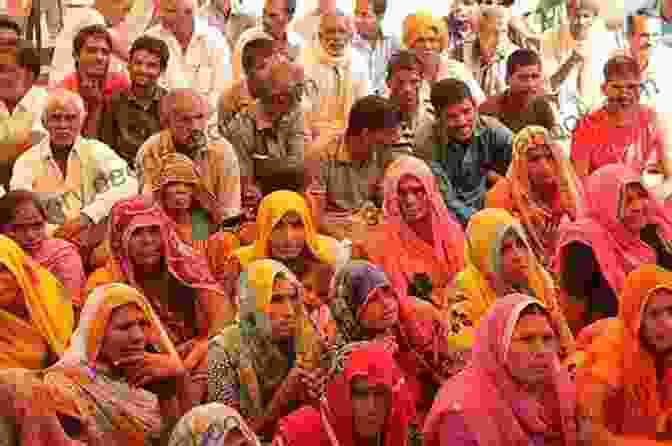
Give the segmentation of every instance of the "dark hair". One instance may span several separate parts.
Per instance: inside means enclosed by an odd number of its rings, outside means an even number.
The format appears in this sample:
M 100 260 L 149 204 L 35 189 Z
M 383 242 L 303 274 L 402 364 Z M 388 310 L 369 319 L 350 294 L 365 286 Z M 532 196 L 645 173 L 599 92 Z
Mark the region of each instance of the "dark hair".
M 521 311 L 519 315 L 519 319 L 527 315 L 541 315 L 550 316 L 548 310 L 544 308 L 541 304 L 535 302 L 528 305 Z
M 387 0 L 371 0 L 370 3 L 372 3 L 372 8 L 374 15 L 379 16 L 383 15 L 386 13 L 388 4 Z
M 170 55 L 168 47 L 164 41 L 147 35 L 143 35 L 135 40 L 133 43 L 129 53 L 130 59 L 132 59 L 134 53 L 139 50 L 145 50 L 159 57 L 160 61 L 161 72 L 164 72 L 167 68 Z
M 640 69 L 636 60 L 630 56 L 618 55 L 610 58 L 606 63 L 603 70 L 604 77 L 606 81 L 618 76 L 629 76 L 631 75 L 637 78 L 640 78 Z
M 507 77 L 511 77 L 518 67 L 522 67 L 534 65 L 542 66 L 542 61 L 538 53 L 530 49 L 522 48 L 514 51 L 507 60 L 506 67 L 506 73 Z
M 414 50 L 401 50 L 400 51 L 392 55 L 388 63 L 387 72 L 387 78 L 388 82 L 393 77 L 396 72 L 403 70 L 412 70 L 420 72 L 421 70 L 421 65 Z
M 19 39 L 16 52 L 16 63 L 21 67 L 27 69 L 33 73 L 36 79 L 40 76 L 41 70 L 41 58 L 39 53 L 32 43 L 25 39 Z
M 45 220 L 47 220 L 47 215 L 44 207 L 37 197 L 36 193 L 26 190 L 19 189 L 10 191 L 0 199 L 0 227 L 10 224 L 15 217 L 15 211 L 18 206 L 29 202 L 33 203 Z
M 111 37 L 105 25 L 94 24 L 85 27 L 78 31 L 74 39 L 73 44 L 73 57 L 77 59 L 81 50 L 85 44 L 87 39 L 93 36 L 101 36 L 105 38 L 111 49 L 112 43 Z
M 357 100 L 353 105 L 349 115 L 348 126 L 346 133 L 347 136 L 360 135 L 364 129 L 373 129 L 377 130 L 385 128 L 390 128 L 398 126 L 401 120 L 401 113 L 397 106 L 388 100 L 376 95 L 369 95 Z
M 467 99 L 471 99 L 473 97 L 469 86 L 464 82 L 460 80 L 447 78 L 433 84 L 431 90 L 430 101 L 435 111 L 438 113 L 446 107 L 452 105 L 460 103 Z
M 10 15 L 0 14 L 0 28 L 7 28 L 11 29 L 16 32 L 19 37 L 22 35 L 23 31 L 21 27 Z
M 306 175 L 303 170 L 297 171 L 294 169 L 289 169 L 276 172 L 272 175 L 263 178 L 259 183 L 261 191 L 263 196 L 266 196 L 274 192 L 284 190 L 290 190 L 302 194 L 306 189 L 308 185 Z
M 245 73 L 248 74 L 252 71 L 255 61 L 258 56 L 263 55 L 267 52 L 269 53 L 265 56 L 269 58 L 272 54 L 273 46 L 273 40 L 264 37 L 251 40 L 244 45 L 242 49 L 242 67 Z
M 512 6 L 515 2 L 515 0 L 500 0 L 501 6 L 507 7 L 507 8 Z M 478 0 L 477 2 L 480 6 L 482 4 L 482 0 Z

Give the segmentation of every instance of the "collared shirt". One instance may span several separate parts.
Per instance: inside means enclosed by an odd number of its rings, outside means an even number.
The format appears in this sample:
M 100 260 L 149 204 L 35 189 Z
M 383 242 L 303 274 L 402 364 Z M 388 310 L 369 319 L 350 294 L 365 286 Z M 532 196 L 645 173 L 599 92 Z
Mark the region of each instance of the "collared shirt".
M 242 54 L 244 46 L 251 41 L 255 39 L 262 38 L 270 39 L 277 43 L 276 39 L 265 31 L 263 25 L 258 25 L 244 31 L 237 40 L 233 53 L 232 63 L 233 67 L 233 76 L 234 80 L 239 80 L 246 77 L 242 65 Z M 298 34 L 291 32 L 286 32 L 285 39 L 278 47 L 282 47 L 280 51 L 284 52 L 287 58 L 291 61 L 296 61 L 302 51 L 304 42 Z
M 48 136 L 39 144 L 31 148 L 19 157 L 15 163 L 10 186 L 12 190 L 23 189 L 42 194 L 51 201 L 55 199 L 60 206 L 53 207 L 47 206 L 50 219 L 57 223 L 62 223 L 63 218 L 73 218 L 81 212 L 89 217 L 94 223 L 98 223 L 107 216 L 114 203 L 137 193 L 138 187 L 137 180 L 130 174 L 128 164 L 104 143 L 91 139 L 78 137 L 68 155 L 67 164 L 67 172 L 62 172 L 54 158 Z
M 385 166 L 377 150 L 372 150 L 370 158 L 364 161 L 358 161 L 352 160 L 343 134 L 329 142 L 321 152 L 321 158 L 319 164 L 319 174 L 311 188 L 326 194 L 326 206 L 327 212 L 340 212 L 358 210 L 366 201 L 380 202 L 380 197 L 376 197 L 371 194 L 372 189 L 371 184 L 384 176 Z
M 117 93 L 106 103 L 100 120 L 99 139 L 118 153 L 130 166 L 134 165 L 138 149 L 151 135 L 161 131 L 159 109 L 160 100 L 168 93 L 165 89 L 157 86 L 152 97 L 147 99 L 137 98 L 130 89 Z
M 222 134 L 231 144 L 235 150 L 239 161 L 241 176 L 260 179 L 271 177 L 277 173 L 290 171 L 303 172 L 304 168 L 304 146 L 306 133 L 303 112 L 299 107 L 274 121 L 269 121 L 264 114 L 260 102 L 255 103 L 236 115 L 230 123 L 224 130 Z
M 467 145 L 454 141 L 441 143 L 437 129 L 438 122 L 428 124 L 420 130 L 423 139 L 418 148 L 418 156 L 429 162 L 434 173 L 447 206 L 464 225 L 475 211 L 483 209 L 485 196 L 487 191 L 485 170 L 493 170 L 501 175 L 505 175 L 511 162 L 513 134 L 494 118 L 479 116 L 476 122 L 473 137 Z
M 355 33 L 352 45 L 364 58 L 368 69 L 368 73 L 370 84 L 370 93 L 383 96 L 386 90 L 386 83 L 387 67 L 391 57 L 396 52 L 400 50 L 401 46 L 399 39 L 391 35 L 383 35 L 382 39 L 378 40 L 376 46 L 372 48 L 370 42 L 358 33 Z
M 234 150 L 229 142 L 223 138 L 219 140 L 211 140 L 202 148 L 198 150 L 192 159 L 199 171 L 204 187 L 214 198 L 223 215 L 234 216 L 240 213 L 242 195 L 241 191 L 240 170 L 238 159 Z M 166 153 L 167 146 L 172 145 L 172 139 L 169 129 L 151 136 L 139 149 L 136 159 L 136 173 L 139 178 L 141 193 L 152 194 L 155 186 L 158 182 L 161 166 L 160 154 Z M 169 145 L 162 138 L 171 138 Z
M 179 88 L 191 88 L 207 97 L 212 111 L 216 110 L 217 102 L 220 94 L 231 82 L 232 77 L 231 62 L 231 53 L 224 37 L 218 30 L 210 26 L 201 18 L 195 18 L 193 35 L 185 52 L 172 32 L 166 29 L 160 24 L 149 29 L 145 34 L 162 40 L 167 44 L 170 54 L 168 66 L 159 81 L 160 85 L 168 90 Z

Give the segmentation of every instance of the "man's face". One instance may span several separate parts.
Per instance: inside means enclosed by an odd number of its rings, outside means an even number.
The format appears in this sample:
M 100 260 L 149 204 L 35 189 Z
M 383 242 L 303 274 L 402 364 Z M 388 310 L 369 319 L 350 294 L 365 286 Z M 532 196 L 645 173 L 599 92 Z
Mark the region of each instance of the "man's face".
M 262 16 L 264 30 L 276 39 L 284 39 L 287 27 L 290 20 L 288 13 L 287 2 L 286 0 L 267 0 L 263 12 L 263 18 Z
M 425 28 L 417 31 L 411 49 L 416 51 L 417 57 L 425 64 L 429 64 L 435 55 L 438 55 L 441 48 L 441 39 L 437 30 L 433 28 Z
M 161 0 L 161 5 L 159 13 L 162 26 L 174 34 L 182 34 L 184 31 L 192 28 L 194 21 L 194 2 L 191 0 Z
M 640 334 L 650 348 L 654 349 L 654 354 L 662 354 L 669 353 L 672 348 L 672 290 L 663 288 L 656 291 L 650 297 L 643 313 Z
M 472 98 L 468 98 L 459 103 L 447 106 L 441 112 L 440 117 L 442 125 L 445 129 L 449 137 L 456 139 L 459 142 L 466 142 L 470 140 L 473 134 L 473 129 L 476 116 L 476 108 Z
M 579 8 L 575 10 L 575 14 L 569 16 L 570 22 L 570 29 L 574 37 L 578 40 L 585 40 L 588 36 L 593 23 L 596 16 L 594 12 L 591 10 L 583 8 Z
M 174 110 L 171 116 L 171 132 L 176 144 L 185 145 L 190 145 L 195 143 L 195 138 L 197 133 L 204 133 L 207 125 L 207 116 L 205 104 L 200 99 L 190 95 L 185 95 L 177 98 Z
M 419 92 L 422 81 L 419 70 L 407 69 L 398 69 L 391 77 L 388 82 L 390 90 L 390 97 L 399 107 L 403 111 L 407 113 L 412 113 L 417 109 L 419 102 Z
M 375 38 L 378 32 L 377 18 L 373 10 L 372 2 L 365 0 L 358 0 L 356 6 L 354 13 L 355 17 L 355 26 L 358 33 L 367 38 Z
M 49 133 L 51 144 L 58 146 L 68 146 L 73 144 L 81 131 L 83 119 L 77 106 L 70 101 L 63 106 L 54 107 L 46 112 L 46 127 Z
M 104 77 L 107 73 L 109 68 L 111 49 L 109 44 L 103 36 L 93 35 L 86 39 L 79 53 L 78 64 L 78 71 L 94 77 Z
M 156 54 L 143 49 L 139 49 L 132 54 L 128 67 L 131 82 L 134 85 L 145 87 L 156 85 L 161 73 L 161 68 L 160 57 Z
M 353 34 L 350 22 L 348 18 L 344 16 L 324 16 L 320 26 L 319 37 L 321 45 L 328 54 L 332 56 L 338 57 L 343 55 L 347 47 L 351 42 Z
M 539 65 L 530 65 L 520 66 L 514 67 L 514 71 L 509 80 L 510 89 L 513 94 L 528 97 L 535 96 L 541 92 L 543 85 L 542 67 Z
M 18 65 L 16 61 L 16 57 L 14 53 L 0 53 L 0 100 L 12 103 L 18 102 L 27 92 L 32 86 L 34 82 L 34 74 L 29 70 Z
M 262 89 L 266 86 L 270 75 L 271 68 L 278 59 L 269 48 L 263 50 L 259 50 L 256 55 L 254 65 L 247 77 L 247 86 L 250 93 L 254 98 L 259 97 L 260 91 Z
M 267 98 L 264 98 L 264 106 L 267 112 L 274 116 L 279 116 L 288 113 L 294 106 L 296 104 L 293 83 L 289 76 L 289 72 L 287 75 L 274 79 L 269 82 L 269 87 L 266 93 Z
M 641 78 L 632 74 L 624 74 L 611 76 L 602 86 L 602 90 L 607 99 L 607 106 L 610 112 L 626 112 L 634 108 L 640 103 L 641 87 Z
M 384 386 L 373 386 L 369 384 L 368 378 L 361 376 L 355 376 L 351 382 L 351 397 L 353 414 L 354 430 L 357 437 L 362 440 L 371 440 L 383 433 L 391 402 L 391 390 Z

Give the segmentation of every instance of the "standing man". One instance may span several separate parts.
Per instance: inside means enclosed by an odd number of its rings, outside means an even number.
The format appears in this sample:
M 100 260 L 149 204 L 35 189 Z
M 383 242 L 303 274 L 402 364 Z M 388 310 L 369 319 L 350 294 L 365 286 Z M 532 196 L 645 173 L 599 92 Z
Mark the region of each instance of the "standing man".
M 99 129 L 99 139 L 115 150 L 130 166 L 134 165 L 138 149 L 150 136 L 160 131 L 160 101 L 168 92 L 157 84 L 159 77 L 167 67 L 169 59 L 169 50 L 164 41 L 148 36 L 141 36 L 133 45 L 130 52 L 130 58 L 129 69 L 131 85 L 129 89 L 117 93 L 105 104 Z

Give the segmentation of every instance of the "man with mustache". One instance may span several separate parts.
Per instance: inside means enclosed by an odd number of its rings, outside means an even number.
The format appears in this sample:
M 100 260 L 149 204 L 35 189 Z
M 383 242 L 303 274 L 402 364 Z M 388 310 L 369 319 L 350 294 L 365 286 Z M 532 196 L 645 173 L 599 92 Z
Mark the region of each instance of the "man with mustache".
M 478 114 L 477 104 L 467 83 L 454 79 L 445 79 L 432 86 L 431 101 L 437 117 L 437 121 L 428 123 L 418 130 L 423 135 L 416 148 L 416 155 L 429 163 L 436 176 L 447 207 L 452 211 L 464 226 L 472 215 L 483 208 L 486 191 L 502 176 L 506 174 L 512 156 L 512 132 L 495 119 Z
M 653 191 L 661 200 L 669 197 L 669 183 L 672 176 L 672 160 L 670 153 L 668 126 L 657 111 L 640 103 L 642 78 L 639 65 L 636 60 L 628 56 L 615 56 L 608 61 L 604 68 L 605 81 L 602 85 L 602 91 L 607 98 L 606 105 L 585 116 L 579 123 L 574 131 L 571 156 L 578 177 L 585 178 L 601 167 L 611 164 L 623 164 L 642 175 L 646 172 L 662 174 L 663 182 L 653 187 Z
M 366 63 L 361 55 L 352 48 L 352 42 L 354 30 L 351 18 L 339 11 L 333 14 L 328 14 L 321 17 L 319 32 L 319 42 L 305 48 L 301 58 L 305 71 L 306 77 L 315 81 L 319 94 L 319 100 L 314 101 L 310 119 L 315 127 L 344 130 L 352 104 L 369 93 L 370 80 Z
M 209 211 L 215 222 L 220 223 L 227 218 L 239 215 L 241 210 L 241 183 L 239 162 L 234 150 L 226 139 L 210 140 L 207 135 L 206 128 L 209 113 L 207 100 L 196 91 L 189 89 L 175 89 L 162 99 L 161 106 L 161 119 L 166 125 L 166 129 L 151 136 L 139 149 L 136 160 L 136 169 L 140 182 L 140 192 L 150 194 L 158 188 L 159 177 L 165 154 L 179 152 L 193 160 L 200 174 L 205 191 L 199 199 L 204 207 Z

